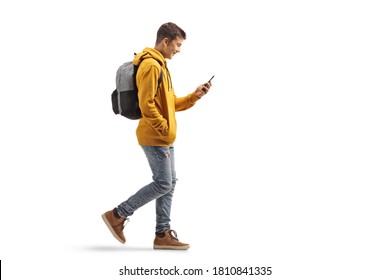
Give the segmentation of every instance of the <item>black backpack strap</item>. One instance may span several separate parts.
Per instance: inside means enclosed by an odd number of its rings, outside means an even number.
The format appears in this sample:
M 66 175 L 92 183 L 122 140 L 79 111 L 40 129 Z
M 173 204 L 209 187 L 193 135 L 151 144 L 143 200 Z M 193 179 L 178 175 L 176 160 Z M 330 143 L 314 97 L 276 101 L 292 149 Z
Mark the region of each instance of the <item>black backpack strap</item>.
M 161 83 L 163 78 L 162 63 L 158 60 L 156 60 L 160 65 L 161 66 L 159 79 L 158 80 L 158 84 L 157 89 L 159 87 Z
M 159 87 L 162 81 L 163 77 L 162 67 L 162 63 L 159 60 L 155 59 L 160 65 L 161 66 L 159 79 L 158 80 L 158 84 L 157 88 Z M 135 69 L 134 73 L 136 74 L 136 72 L 138 69 L 139 65 L 134 65 Z M 143 57 L 142 57 L 139 64 L 143 61 Z M 134 57 L 135 56 L 138 54 L 134 53 Z M 134 78 L 135 80 L 135 76 L 134 74 Z
M 163 75 L 162 68 L 160 71 L 160 75 L 158 81 L 158 87 L 159 87 L 162 81 Z

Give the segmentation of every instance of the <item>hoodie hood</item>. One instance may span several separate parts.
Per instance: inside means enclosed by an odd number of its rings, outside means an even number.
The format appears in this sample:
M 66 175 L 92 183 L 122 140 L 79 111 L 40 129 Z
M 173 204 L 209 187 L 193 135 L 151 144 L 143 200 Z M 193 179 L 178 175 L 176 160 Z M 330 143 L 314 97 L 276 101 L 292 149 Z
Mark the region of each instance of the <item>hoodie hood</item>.
M 158 61 L 159 61 L 162 66 L 165 67 L 166 67 L 166 61 L 162 54 L 160 52 L 153 48 L 144 48 L 142 52 L 137 54 L 136 55 L 133 60 L 133 62 L 135 65 L 139 65 L 142 60 L 146 58 L 153 58 Z

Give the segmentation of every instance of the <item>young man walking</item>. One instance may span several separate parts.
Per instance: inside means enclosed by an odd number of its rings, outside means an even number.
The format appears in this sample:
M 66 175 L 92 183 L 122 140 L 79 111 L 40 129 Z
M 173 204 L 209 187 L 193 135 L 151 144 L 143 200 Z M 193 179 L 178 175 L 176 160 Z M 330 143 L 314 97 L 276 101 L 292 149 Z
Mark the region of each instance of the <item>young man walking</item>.
M 156 223 L 154 244 L 153 249 L 170 249 L 185 250 L 189 248 L 189 244 L 183 243 L 178 240 L 176 232 L 170 228 L 170 219 L 171 205 L 176 182 L 175 161 L 173 144 L 176 137 L 176 125 L 175 112 L 189 109 L 203 96 L 207 93 L 211 86 L 210 82 L 198 86 L 194 92 L 183 97 L 176 97 L 167 66 L 166 59 L 171 59 L 178 53 L 186 37 L 186 33 L 176 24 L 169 22 L 164 24 L 158 29 L 156 42 L 154 48 L 146 48 L 133 59 L 134 64 L 139 66 L 136 78 L 138 88 L 139 104 L 142 114 L 136 132 L 139 144 L 142 148 L 148 160 L 153 176 L 153 181 L 139 190 L 112 210 L 105 212 L 102 216 L 105 223 L 115 238 L 122 243 L 126 242 L 123 231 L 125 221 L 139 208 L 153 200 L 156 202 Z M 163 78 L 161 84 L 157 87 L 161 70 Z

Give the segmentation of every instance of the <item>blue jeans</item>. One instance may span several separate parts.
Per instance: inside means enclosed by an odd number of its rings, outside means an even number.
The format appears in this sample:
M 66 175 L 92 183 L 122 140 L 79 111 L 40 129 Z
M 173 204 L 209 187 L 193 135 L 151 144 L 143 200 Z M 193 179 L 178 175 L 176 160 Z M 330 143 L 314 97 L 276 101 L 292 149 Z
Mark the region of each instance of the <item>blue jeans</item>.
M 128 199 L 120 204 L 117 208 L 119 216 L 131 216 L 139 208 L 151 201 L 156 199 L 156 232 L 160 233 L 167 229 L 170 229 L 170 214 L 173 195 L 177 179 L 176 176 L 174 154 L 174 150 L 173 146 L 169 147 L 149 146 L 142 146 L 153 174 L 153 181 L 139 190 Z

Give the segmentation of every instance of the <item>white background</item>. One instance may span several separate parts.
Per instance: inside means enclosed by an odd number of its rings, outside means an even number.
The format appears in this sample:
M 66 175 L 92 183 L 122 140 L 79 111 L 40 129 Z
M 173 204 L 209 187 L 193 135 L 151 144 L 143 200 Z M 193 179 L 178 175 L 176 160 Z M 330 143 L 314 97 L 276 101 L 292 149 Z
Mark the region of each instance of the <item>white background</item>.
M 259 279 L 254 276 L 211 276 L 213 266 L 272 266 L 273 274 L 264 279 L 389 279 L 389 201 L 390 135 L 389 131 L 390 19 L 386 1 L 224 1 L 217 4 L 212 1 L 39 1 L 2 1 L 0 5 L 1 50 L 0 54 L 1 188 L 0 204 L 1 210 L 0 253 L 3 278 L 8 279 L 126 279 L 118 273 L 122 267 L 167 268 L 173 267 L 210 269 L 209 275 L 192 279 Z M 154 225 L 154 202 L 137 211 L 125 229 L 127 243 L 123 246 L 113 238 L 99 216 L 118 204 L 151 180 L 149 167 L 135 137 L 136 122 L 114 115 L 111 109 L 110 95 L 115 85 L 115 72 L 120 64 L 133 58 L 133 53 L 154 45 L 157 28 L 166 21 L 175 22 L 185 30 L 188 37 L 178 55 L 168 62 L 177 95 L 184 96 L 215 74 L 212 91 L 188 111 L 178 113 L 178 137 L 175 145 L 178 181 L 172 213 L 172 225 L 182 241 L 191 243 L 191 248 L 186 252 L 153 251 Z M 148 279 L 144 277 L 125 276 L 130 279 Z

